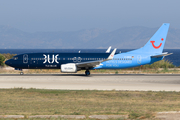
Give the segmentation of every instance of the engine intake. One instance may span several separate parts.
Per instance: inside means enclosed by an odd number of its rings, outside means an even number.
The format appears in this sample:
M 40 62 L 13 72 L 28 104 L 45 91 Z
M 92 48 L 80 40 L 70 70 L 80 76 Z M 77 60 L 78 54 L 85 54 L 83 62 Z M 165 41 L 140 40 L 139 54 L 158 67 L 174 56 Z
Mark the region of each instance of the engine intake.
M 77 67 L 74 63 L 70 63 L 68 64 L 62 64 L 61 67 L 61 72 L 66 73 L 76 73 L 77 71 Z

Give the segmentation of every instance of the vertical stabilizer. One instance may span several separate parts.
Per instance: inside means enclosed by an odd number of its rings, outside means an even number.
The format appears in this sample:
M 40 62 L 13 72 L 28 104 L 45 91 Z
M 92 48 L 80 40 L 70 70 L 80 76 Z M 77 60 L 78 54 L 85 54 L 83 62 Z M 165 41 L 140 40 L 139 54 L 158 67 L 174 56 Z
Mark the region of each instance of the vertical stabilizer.
M 169 27 L 170 24 L 168 23 L 164 23 L 158 30 L 145 45 L 143 48 L 142 48 L 138 50 L 142 50 L 141 52 L 157 53 L 162 53 L 165 43 Z
M 111 47 L 111 46 L 107 49 L 106 53 L 110 53 Z

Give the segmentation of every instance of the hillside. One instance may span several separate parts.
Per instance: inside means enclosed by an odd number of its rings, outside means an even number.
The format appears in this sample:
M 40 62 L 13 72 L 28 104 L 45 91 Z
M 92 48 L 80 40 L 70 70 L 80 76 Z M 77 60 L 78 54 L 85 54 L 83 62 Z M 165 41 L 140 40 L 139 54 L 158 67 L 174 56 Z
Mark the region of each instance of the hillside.
M 95 28 L 95 29 L 82 30 L 78 31 L 66 32 L 40 32 L 30 33 L 19 30 L 18 29 L 7 26 L 0 26 L 0 39 L 1 43 L 0 45 L 0 49 L 21 49 L 19 48 L 26 49 L 47 49 L 45 48 L 52 49 L 62 49 L 66 48 L 71 49 L 81 48 L 85 49 L 88 48 L 92 49 L 99 48 L 106 48 L 111 45 L 112 47 L 116 47 L 120 49 L 133 49 L 141 47 L 146 43 L 151 36 L 155 33 L 158 28 L 150 28 L 137 26 L 135 27 L 127 27 L 119 29 L 114 31 L 110 31 L 102 29 Z M 180 29 L 170 28 L 169 31 L 165 47 L 167 49 L 180 49 Z

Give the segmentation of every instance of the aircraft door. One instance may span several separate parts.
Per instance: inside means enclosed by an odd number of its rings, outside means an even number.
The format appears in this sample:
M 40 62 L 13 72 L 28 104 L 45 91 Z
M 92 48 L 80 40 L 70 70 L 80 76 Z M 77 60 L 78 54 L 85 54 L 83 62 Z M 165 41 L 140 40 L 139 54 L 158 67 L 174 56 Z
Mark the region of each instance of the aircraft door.
M 137 58 L 137 63 L 140 64 L 141 64 L 141 55 L 138 55 Z
M 28 56 L 29 55 L 25 54 L 23 56 L 23 63 L 27 64 L 28 62 Z

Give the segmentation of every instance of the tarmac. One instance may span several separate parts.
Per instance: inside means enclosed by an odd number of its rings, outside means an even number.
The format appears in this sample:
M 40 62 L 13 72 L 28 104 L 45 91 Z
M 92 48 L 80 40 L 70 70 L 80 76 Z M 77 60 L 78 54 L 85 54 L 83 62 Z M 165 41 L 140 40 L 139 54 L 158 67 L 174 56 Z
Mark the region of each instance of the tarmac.
M 72 90 L 118 90 L 139 91 L 180 91 L 180 74 L 93 74 L 89 76 L 85 76 L 84 74 L 27 74 L 23 75 L 15 74 L 0 74 L 0 88 L 26 88 L 47 89 L 51 89 Z

